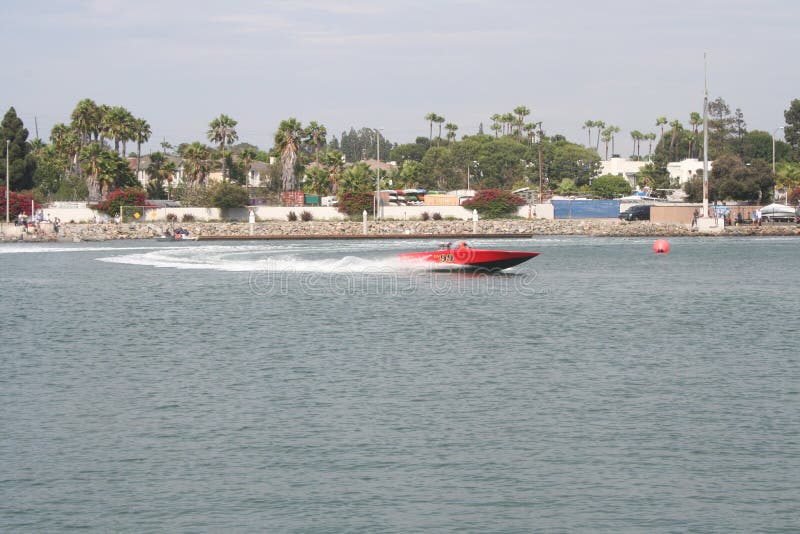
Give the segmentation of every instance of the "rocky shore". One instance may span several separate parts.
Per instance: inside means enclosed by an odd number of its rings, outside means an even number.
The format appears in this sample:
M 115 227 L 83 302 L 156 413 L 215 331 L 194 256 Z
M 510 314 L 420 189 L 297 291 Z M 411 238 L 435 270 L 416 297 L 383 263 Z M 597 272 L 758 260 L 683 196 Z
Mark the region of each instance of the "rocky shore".
M 484 234 L 543 235 L 572 235 L 630 237 L 645 236 L 662 237 L 704 235 L 692 230 L 686 225 L 643 222 L 624 222 L 617 220 L 551 220 L 506 219 L 478 221 L 477 233 Z M 269 221 L 250 224 L 243 222 L 218 222 L 182 223 L 183 227 L 189 231 L 191 236 L 210 237 L 233 237 L 264 236 L 305 238 L 313 236 L 339 237 L 344 238 L 364 235 L 363 223 L 346 221 L 299 221 L 291 222 Z M 70 242 L 139 239 L 151 239 L 161 235 L 170 225 L 166 223 L 82 224 L 63 224 L 56 235 L 51 225 L 43 224 L 37 233 L 23 231 L 14 227 L 5 229 L 4 241 L 65 241 Z M 394 235 L 421 236 L 436 234 L 472 234 L 474 224 L 470 221 L 453 220 L 405 221 L 388 220 L 367 223 L 367 235 L 377 237 Z M 746 226 L 730 226 L 718 236 L 800 236 L 800 226 L 793 225 L 766 224 L 760 227 Z

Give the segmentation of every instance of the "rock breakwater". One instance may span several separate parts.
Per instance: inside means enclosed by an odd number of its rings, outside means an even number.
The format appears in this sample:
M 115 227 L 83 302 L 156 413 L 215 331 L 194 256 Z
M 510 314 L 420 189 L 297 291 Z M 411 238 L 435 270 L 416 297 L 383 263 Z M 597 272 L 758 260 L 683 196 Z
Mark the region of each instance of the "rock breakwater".
M 579 235 L 605 237 L 639 237 L 643 236 L 664 237 L 702 235 L 690 229 L 687 225 L 644 222 L 624 222 L 610 219 L 596 220 L 555 220 L 502 219 L 478 221 L 477 233 L 484 234 L 541 235 Z M 252 224 L 244 222 L 210 222 L 184 223 L 180 225 L 189 231 L 191 236 L 212 237 L 291 237 L 306 238 L 315 236 L 346 237 L 364 236 L 363 223 L 347 221 L 297 221 L 293 222 L 269 221 Z M 51 225 L 43 225 L 38 233 L 12 231 L 4 233 L 4 241 L 97 241 L 139 239 L 150 239 L 160 236 L 171 226 L 167 223 L 79 224 L 63 224 L 56 235 Z M 394 235 L 421 236 L 439 234 L 468 234 L 473 232 L 473 222 L 457 220 L 423 221 L 403 221 L 388 220 L 367 223 L 367 235 L 376 237 Z M 800 235 L 800 227 L 793 225 L 766 224 L 760 227 L 744 226 L 730 226 L 720 236 L 783 235 Z

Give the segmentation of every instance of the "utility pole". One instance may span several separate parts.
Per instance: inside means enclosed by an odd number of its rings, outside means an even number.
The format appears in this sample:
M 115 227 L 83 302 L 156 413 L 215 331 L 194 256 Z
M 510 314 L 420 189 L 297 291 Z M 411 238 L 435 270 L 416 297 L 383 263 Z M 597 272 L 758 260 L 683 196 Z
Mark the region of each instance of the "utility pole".
M 539 204 L 543 204 L 543 168 L 542 145 L 542 124 L 541 120 L 538 124 L 539 128 L 538 142 L 539 162 Z
M 7 140 L 6 145 L 7 149 L 6 156 L 6 187 L 5 191 L 6 201 L 6 223 L 10 222 L 9 216 L 10 204 L 10 174 L 9 170 L 10 168 L 9 164 L 10 158 L 10 140 Z

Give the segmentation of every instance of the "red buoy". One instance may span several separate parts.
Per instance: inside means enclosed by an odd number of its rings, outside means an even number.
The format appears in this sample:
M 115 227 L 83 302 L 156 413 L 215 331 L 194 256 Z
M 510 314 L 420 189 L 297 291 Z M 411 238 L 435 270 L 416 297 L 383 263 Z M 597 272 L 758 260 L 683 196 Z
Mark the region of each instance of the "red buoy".
M 660 254 L 665 254 L 669 252 L 670 246 L 667 240 L 659 239 L 654 242 L 653 249 L 655 253 Z

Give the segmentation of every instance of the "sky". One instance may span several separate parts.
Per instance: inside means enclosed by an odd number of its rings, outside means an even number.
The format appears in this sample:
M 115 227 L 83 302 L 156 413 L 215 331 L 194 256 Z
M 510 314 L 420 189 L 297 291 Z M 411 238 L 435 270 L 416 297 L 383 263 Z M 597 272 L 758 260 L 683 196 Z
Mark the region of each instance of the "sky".
M 732 109 L 741 108 L 749 130 L 773 131 L 785 123 L 783 113 L 800 93 L 800 37 L 800 3 L 796 0 L 612 0 L 591 2 L 567 0 L 333 0 L 160 0 L 2 0 L 0 43 L 4 52 L 0 102 L 3 112 L 13 106 L 31 133 L 46 139 L 53 124 L 67 121 L 78 100 L 89 97 L 99 104 L 121 105 L 150 123 L 154 135 L 142 151 L 157 150 L 163 139 L 174 145 L 197 140 L 205 142 L 209 121 L 223 113 L 237 120 L 238 139 L 269 150 L 279 121 L 290 117 L 325 124 L 330 137 L 353 127 L 381 128 L 390 142 L 405 143 L 430 133 L 424 116 L 432 111 L 458 126 L 458 137 L 477 133 L 480 123 L 489 134 L 490 116 L 523 105 L 531 109 L 530 122 L 542 121 L 546 135 L 560 134 L 577 143 L 588 144 L 585 120 L 599 120 L 622 128 L 616 139 L 617 153 L 631 154 L 630 131 L 658 132 L 654 122 L 659 115 L 688 124 L 689 113 L 703 110 L 704 52 L 707 56 L 709 99 L 722 97 Z

